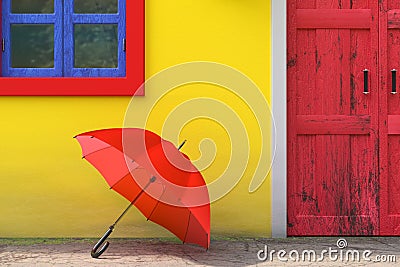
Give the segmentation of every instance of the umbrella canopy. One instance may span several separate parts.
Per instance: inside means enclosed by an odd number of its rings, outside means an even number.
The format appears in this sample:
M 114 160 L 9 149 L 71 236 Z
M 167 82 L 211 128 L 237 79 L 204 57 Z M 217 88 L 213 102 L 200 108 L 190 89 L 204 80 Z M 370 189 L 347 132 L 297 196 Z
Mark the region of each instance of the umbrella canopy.
M 197 244 L 208 249 L 210 242 L 210 211 L 208 190 L 205 182 L 201 174 L 194 166 L 186 155 L 182 153 L 170 142 L 163 139 L 155 133 L 146 130 L 135 128 L 118 128 L 99 130 L 80 134 L 75 137 L 81 145 L 83 157 L 93 165 L 102 175 L 110 187 L 126 198 L 129 202 L 137 207 L 146 218 L 166 228 L 185 243 Z M 107 236 L 102 241 L 111 233 L 115 225 L 125 213 L 125 211 L 111 227 Z

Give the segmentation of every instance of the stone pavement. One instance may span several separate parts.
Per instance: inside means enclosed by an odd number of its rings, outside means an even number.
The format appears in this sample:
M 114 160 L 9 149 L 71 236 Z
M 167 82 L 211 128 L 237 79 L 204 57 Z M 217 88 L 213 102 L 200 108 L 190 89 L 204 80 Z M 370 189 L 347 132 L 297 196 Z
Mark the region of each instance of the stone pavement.
M 198 246 L 184 245 L 175 241 L 159 239 L 110 239 L 110 248 L 98 259 L 91 259 L 90 252 L 94 240 L 85 240 L 75 239 L 67 240 L 57 243 L 51 240 L 34 241 L 27 244 L 23 244 L 5 239 L 0 239 L 0 266 L 160 266 L 185 266 L 189 265 L 196 266 L 400 266 L 400 237 L 390 237 L 378 238 L 364 237 L 360 238 L 350 237 L 346 238 L 347 247 L 344 240 L 338 244 L 338 238 L 318 238 L 262 239 L 250 239 L 216 240 L 212 241 L 210 249 L 206 251 Z M 269 255 L 272 250 L 278 251 L 283 250 L 280 255 L 286 262 L 278 260 L 277 252 L 273 253 L 273 262 L 269 258 L 264 261 L 259 260 L 257 254 L 261 257 L 265 257 L 264 250 L 267 245 Z M 299 256 L 298 261 L 293 261 L 297 257 L 296 250 Z M 361 259 L 357 261 L 357 253 Z M 317 262 L 320 257 L 323 262 Z M 313 259 L 313 250 L 316 254 Z M 302 258 L 303 254 L 305 258 L 303 262 Z

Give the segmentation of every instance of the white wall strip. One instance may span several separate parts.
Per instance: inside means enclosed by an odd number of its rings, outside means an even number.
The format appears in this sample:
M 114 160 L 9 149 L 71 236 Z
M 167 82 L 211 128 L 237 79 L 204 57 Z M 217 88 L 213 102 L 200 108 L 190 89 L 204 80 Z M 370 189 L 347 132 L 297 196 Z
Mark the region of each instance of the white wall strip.
M 287 39 L 286 26 L 287 10 L 286 0 L 272 0 L 272 99 L 273 113 L 276 125 L 276 139 L 277 149 L 274 163 L 272 169 L 272 237 L 286 237 L 287 235 L 287 147 L 287 116 L 286 95 L 287 91 L 286 78 L 286 37 Z

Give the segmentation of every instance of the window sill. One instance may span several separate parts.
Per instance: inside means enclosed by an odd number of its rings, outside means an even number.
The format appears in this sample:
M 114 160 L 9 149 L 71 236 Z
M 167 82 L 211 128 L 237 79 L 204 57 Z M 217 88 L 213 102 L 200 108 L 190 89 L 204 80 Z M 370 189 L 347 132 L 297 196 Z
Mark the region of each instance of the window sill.
M 5 96 L 121 96 L 144 95 L 144 91 L 142 87 L 143 79 L 134 80 L 126 77 L 120 78 L 72 78 L 68 77 L 46 78 L 32 78 L 0 77 L 0 95 Z

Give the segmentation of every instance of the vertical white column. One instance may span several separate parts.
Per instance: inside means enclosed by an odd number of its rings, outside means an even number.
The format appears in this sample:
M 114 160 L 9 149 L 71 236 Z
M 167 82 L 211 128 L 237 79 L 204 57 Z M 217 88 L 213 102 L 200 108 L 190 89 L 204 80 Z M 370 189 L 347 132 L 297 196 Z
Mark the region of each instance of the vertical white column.
M 275 120 L 277 133 L 274 141 L 277 145 L 277 149 L 272 169 L 272 237 L 287 237 L 287 104 L 287 84 L 286 59 L 287 55 L 286 51 L 287 43 L 287 6 L 286 0 L 272 0 L 272 90 L 272 97 L 273 115 Z

